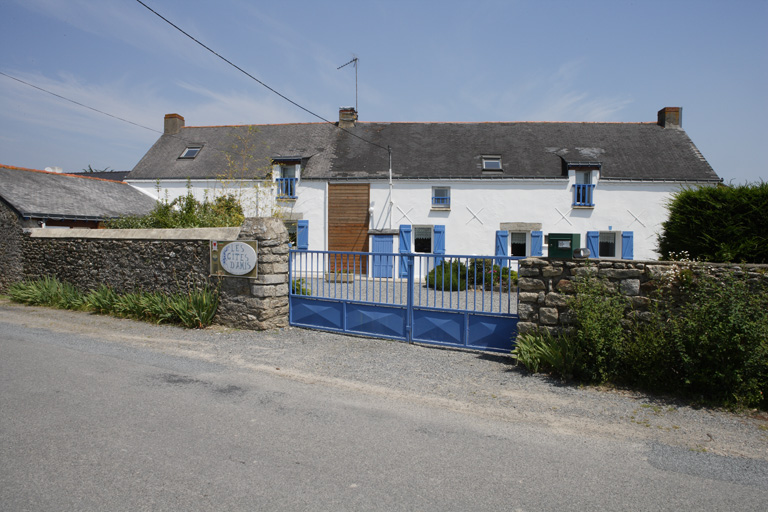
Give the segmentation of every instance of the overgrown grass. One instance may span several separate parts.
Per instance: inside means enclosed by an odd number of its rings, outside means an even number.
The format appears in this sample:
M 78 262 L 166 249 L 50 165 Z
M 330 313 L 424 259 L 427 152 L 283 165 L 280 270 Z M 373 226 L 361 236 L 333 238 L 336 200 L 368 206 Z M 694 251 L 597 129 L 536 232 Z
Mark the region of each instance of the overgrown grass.
M 9 286 L 9 295 L 12 301 L 32 305 L 81 310 L 156 323 L 166 323 L 179 324 L 189 328 L 202 328 L 211 324 L 218 308 L 219 300 L 219 291 L 207 284 L 201 287 L 188 289 L 186 293 L 178 292 L 170 295 L 159 292 L 138 292 L 119 294 L 106 285 L 101 285 L 96 289 L 83 294 L 71 284 L 59 282 L 56 278 L 46 276 L 40 280 L 19 282 Z
M 748 407 L 768 408 L 768 285 L 748 282 L 731 274 L 715 277 L 682 272 L 671 286 L 661 287 L 646 318 L 641 321 L 633 313 L 627 300 L 596 278 L 580 278 L 576 285 L 578 293 L 569 299 L 572 324 L 570 329 L 556 336 L 545 331 L 520 335 L 512 355 L 532 372 L 546 371 L 563 378 L 571 378 L 590 383 L 623 385 L 655 392 L 670 393 L 700 402 L 737 408 Z

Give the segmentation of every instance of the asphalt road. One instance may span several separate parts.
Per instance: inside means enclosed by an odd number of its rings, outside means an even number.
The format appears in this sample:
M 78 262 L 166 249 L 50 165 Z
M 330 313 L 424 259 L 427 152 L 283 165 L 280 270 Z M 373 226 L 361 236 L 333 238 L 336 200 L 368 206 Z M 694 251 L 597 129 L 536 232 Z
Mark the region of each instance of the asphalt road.
M 335 385 L 326 378 L 284 378 L 277 367 L 268 371 L 131 344 L 113 333 L 108 343 L 92 333 L 82 334 L 0 320 L 0 509 L 9 511 L 214 510 L 506 510 L 764 510 L 768 499 L 768 461 L 718 455 L 653 442 L 559 429 L 533 421 L 515 421 L 410 398 L 406 393 L 390 396 L 368 392 L 362 387 Z

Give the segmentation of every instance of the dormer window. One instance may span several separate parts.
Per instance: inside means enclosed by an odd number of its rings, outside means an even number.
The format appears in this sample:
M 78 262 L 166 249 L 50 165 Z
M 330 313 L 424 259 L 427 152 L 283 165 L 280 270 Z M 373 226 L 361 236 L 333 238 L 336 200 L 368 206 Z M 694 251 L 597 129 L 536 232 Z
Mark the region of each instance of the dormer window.
M 301 166 L 301 161 L 297 159 L 286 159 L 276 160 L 273 160 L 273 178 L 277 186 L 277 197 L 280 199 L 297 199 L 297 185 L 300 178 Z
M 501 159 L 501 156 L 495 155 L 482 156 L 482 171 L 503 171 Z
M 196 145 L 198 146 L 188 146 L 179 157 L 179 159 L 194 159 L 202 149 L 202 146 Z

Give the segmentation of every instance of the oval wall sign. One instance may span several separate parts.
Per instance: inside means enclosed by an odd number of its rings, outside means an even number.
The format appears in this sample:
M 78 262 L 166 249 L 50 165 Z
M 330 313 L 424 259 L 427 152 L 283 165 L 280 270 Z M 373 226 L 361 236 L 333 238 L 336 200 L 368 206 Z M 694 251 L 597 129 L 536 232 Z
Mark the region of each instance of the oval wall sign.
M 255 268 L 257 261 L 257 255 L 255 250 L 248 244 L 241 242 L 233 242 L 226 245 L 221 252 L 220 259 L 221 267 L 227 272 L 234 275 L 244 275 L 249 273 Z

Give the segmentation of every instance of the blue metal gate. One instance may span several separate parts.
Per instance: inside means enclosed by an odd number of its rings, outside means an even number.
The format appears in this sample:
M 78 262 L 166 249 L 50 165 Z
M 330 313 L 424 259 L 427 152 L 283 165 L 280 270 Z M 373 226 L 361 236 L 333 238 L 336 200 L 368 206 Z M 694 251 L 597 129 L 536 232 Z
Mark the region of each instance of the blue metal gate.
M 290 294 L 290 325 L 353 334 L 498 352 L 509 352 L 513 347 L 517 331 L 517 283 L 510 273 L 519 258 L 499 256 L 488 257 L 382 252 L 291 251 L 289 260 Z

